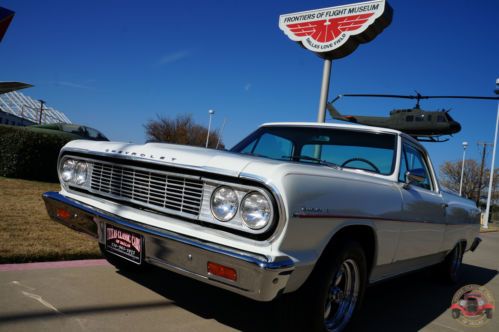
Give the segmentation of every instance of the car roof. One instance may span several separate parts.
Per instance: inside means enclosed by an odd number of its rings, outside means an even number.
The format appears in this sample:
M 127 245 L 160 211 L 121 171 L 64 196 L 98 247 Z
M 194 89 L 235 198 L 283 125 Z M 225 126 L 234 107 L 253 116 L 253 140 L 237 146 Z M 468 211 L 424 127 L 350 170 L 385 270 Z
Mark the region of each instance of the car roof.
M 307 127 L 328 128 L 349 129 L 366 131 L 375 132 L 382 132 L 396 134 L 403 134 L 397 130 L 380 127 L 368 126 L 364 125 L 352 124 L 323 123 L 315 122 L 274 122 L 272 123 L 265 123 L 261 125 L 261 127 L 272 126 L 286 126 Z

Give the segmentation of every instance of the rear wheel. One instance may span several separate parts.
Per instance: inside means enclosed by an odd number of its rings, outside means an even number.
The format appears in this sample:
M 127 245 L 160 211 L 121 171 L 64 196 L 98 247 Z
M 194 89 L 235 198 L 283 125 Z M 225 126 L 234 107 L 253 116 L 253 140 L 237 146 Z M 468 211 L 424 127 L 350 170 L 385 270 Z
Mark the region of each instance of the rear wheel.
M 452 316 L 454 319 L 458 319 L 460 316 L 460 310 L 456 309 L 453 309 L 452 312 Z
M 360 244 L 355 241 L 343 241 L 341 244 L 335 245 L 322 257 L 313 273 L 302 291 L 306 298 L 304 302 L 305 309 L 310 317 L 309 328 L 314 331 L 342 331 L 349 325 L 356 314 L 362 301 L 364 294 L 366 282 L 367 271 L 365 254 Z
M 446 282 L 455 283 L 459 281 L 461 275 L 461 271 L 464 249 L 464 242 L 459 242 L 440 265 L 440 273 Z

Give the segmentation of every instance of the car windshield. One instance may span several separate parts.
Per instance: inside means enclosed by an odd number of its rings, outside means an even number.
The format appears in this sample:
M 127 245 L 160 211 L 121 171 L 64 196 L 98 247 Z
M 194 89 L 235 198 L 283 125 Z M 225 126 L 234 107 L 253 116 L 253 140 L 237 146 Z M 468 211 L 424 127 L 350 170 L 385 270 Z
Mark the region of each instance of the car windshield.
M 392 174 L 394 169 L 396 144 L 396 135 L 392 134 L 368 132 L 347 129 L 285 126 L 268 126 L 260 128 L 231 149 L 232 152 L 252 155 L 279 160 L 305 163 L 310 164 L 317 164 L 362 170 L 387 175 Z
M 85 130 L 83 126 L 70 124 L 63 124 L 62 126 L 61 124 L 62 131 L 69 133 L 76 134 L 76 135 L 85 136 Z

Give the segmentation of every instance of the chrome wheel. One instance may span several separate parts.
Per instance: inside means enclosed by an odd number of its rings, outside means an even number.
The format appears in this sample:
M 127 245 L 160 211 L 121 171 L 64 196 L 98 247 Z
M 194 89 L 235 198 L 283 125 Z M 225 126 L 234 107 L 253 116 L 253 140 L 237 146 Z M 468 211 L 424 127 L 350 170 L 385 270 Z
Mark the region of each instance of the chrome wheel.
M 341 265 L 337 273 L 331 279 L 325 304 L 324 313 L 324 324 L 327 331 L 341 331 L 347 324 L 351 318 L 355 309 L 357 303 L 361 281 L 358 264 L 352 259 L 346 259 Z

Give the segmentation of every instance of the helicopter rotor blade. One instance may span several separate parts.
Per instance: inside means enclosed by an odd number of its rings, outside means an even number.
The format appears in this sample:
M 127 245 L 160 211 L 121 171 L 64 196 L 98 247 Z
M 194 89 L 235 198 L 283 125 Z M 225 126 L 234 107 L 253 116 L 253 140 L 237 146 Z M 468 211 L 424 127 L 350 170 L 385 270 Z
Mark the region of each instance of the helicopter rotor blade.
M 418 92 L 417 95 L 405 95 L 383 94 L 343 94 L 336 97 L 334 101 L 344 96 L 347 97 L 371 97 L 392 98 L 415 99 L 438 99 L 436 98 L 443 99 L 471 99 L 494 100 L 499 100 L 499 97 L 493 96 L 495 97 L 481 96 L 460 96 L 456 95 L 450 96 L 430 96 L 420 95 Z
M 372 97 L 391 98 L 396 98 L 413 99 L 417 99 L 418 97 L 414 95 L 404 95 L 384 94 L 343 94 L 339 96 L 354 97 Z M 425 96 L 420 96 L 423 97 Z
M 422 100 L 423 98 L 426 99 L 470 99 L 489 100 L 499 100 L 499 97 L 478 96 L 422 96 Z

